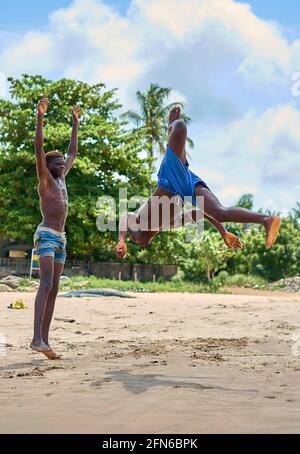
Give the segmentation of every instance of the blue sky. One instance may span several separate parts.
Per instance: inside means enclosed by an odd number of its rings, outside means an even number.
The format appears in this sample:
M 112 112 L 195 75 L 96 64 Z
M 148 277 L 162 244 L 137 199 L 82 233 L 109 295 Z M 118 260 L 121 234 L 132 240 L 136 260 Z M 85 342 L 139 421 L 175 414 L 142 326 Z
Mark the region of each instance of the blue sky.
M 37 27 L 45 27 L 47 24 L 47 15 L 58 8 L 69 6 L 72 2 L 71 0 L 47 0 L 43 2 L 39 0 L 28 0 L 24 1 L 16 0 L 10 0 L 1 6 L 0 25 L 0 29 L 13 32 Z M 109 1 L 109 0 L 105 3 L 112 5 L 123 14 L 125 14 L 130 2 L 126 0 L 117 0 Z
M 91 83 L 104 82 L 109 88 L 118 87 L 118 95 L 125 109 L 136 107 L 135 93 L 138 89 L 145 90 L 152 81 L 174 89 L 171 101 L 183 101 L 192 120 L 189 132 L 195 143 L 195 148 L 190 151 L 192 169 L 202 177 L 225 204 L 231 205 L 245 192 L 253 192 L 257 207 L 269 208 L 287 213 L 300 199 L 299 175 L 300 171 L 300 98 L 292 95 L 292 77 L 300 76 L 300 15 L 299 0 L 105 0 L 54 0 L 43 2 L 39 0 L 11 0 L 1 6 L 0 24 L 0 97 L 3 92 L 1 79 L 9 75 L 18 76 L 23 73 L 38 73 L 50 78 L 71 77 Z M 251 10 L 246 7 L 245 3 L 251 4 Z
M 1 5 L 0 25 L 0 29 L 10 31 L 17 31 L 39 26 L 41 27 L 46 26 L 47 22 L 45 22 L 48 14 L 57 8 L 69 6 L 72 0 L 47 0 L 43 2 L 39 0 L 28 0 L 20 2 L 20 0 L 10 0 Z M 247 3 L 251 5 L 255 13 L 260 17 L 269 20 L 275 20 L 287 27 L 291 27 L 300 28 L 300 15 L 299 0 L 238 0 L 242 3 Z M 106 0 L 106 3 L 115 7 L 120 13 L 125 14 L 130 3 L 130 0 Z
M 246 1 L 238 0 L 242 3 L 249 3 L 252 7 L 255 14 L 264 19 L 277 21 L 282 24 L 286 26 L 295 26 L 299 27 L 300 23 L 300 15 L 299 2 L 296 0 L 252 0 Z

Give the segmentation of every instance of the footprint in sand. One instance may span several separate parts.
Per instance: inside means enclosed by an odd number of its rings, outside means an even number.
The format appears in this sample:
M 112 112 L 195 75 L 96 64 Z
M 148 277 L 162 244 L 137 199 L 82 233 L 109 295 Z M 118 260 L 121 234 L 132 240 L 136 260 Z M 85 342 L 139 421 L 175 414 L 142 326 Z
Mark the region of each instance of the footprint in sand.
M 38 368 L 34 368 L 32 371 L 26 372 L 21 372 L 17 373 L 16 377 L 24 377 L 39 376 L 43 377 L 44 375 L 43 371 Z

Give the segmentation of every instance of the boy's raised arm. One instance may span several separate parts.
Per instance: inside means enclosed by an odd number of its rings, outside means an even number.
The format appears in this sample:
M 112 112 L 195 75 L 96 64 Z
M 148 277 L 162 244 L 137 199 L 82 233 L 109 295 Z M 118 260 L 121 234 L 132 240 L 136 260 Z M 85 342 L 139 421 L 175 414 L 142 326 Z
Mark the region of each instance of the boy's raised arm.
M 65 172 L 65 176 L 66 176 L 72 167 L 72 166 L 77 155 L 78 149 L 78 127 L 79 123 L 80 107 L 75 105 L 72 109 L 72 115 L 73 125 L 70 144 L 69 147 L 66 162 Z
M 47 111 L 48 105 L 48 98 L 44 98 L 38 103 L 37 110 L 37 122 L 35 138 L 35 149 L 36 163 L 37 173 L 39 180 L 46 175 L 48 172 L 44 150 L 43 122 L 43 117 Z

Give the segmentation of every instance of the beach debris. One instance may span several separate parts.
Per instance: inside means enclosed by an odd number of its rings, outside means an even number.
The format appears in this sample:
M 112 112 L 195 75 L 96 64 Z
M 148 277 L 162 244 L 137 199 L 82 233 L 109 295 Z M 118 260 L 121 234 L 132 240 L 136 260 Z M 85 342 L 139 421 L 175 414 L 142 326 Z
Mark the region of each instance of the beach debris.
M 66 283 L 68 284 L 72 282 L 72 280 L 67 276 L 64 275 L 60 277 L 60 282 Z
M 294 276 L 296 277 L 285 278 L 270 284 L 267 286 L 272 290 L 280 290 L 292 292 L 300 292 L 300 276 Z
M 86 281 L 82 281 L 73 283 L 74 290 L 75 289 L 82 289 L 88 286 L 89 285 L 89 281 L 85 280 Z
M 9 275 L 0 280 L 0 284 L 3 284 L 8 286 L 13 289 L 17 289 L 20 285 L 23 279 L 23 278 L 17 276 Z
M 9 309 L 18 309 L 16 310 L 23 309 L 27 309 L 27 307 L 22 299 L 19 299 L 17 300 L 9 305 L 9 306 L 6 307 Z
M 39 281 L 32 281 L 29 283 L 29 287 L 32 289 L 38 289 L 40 284 Z
M 75 297 L 97 297 L 101 296 L 105 297 L 112 296 L 123 298 L 133 298 L 135 297 L 127 294 L 127 293 L 120 291 L 112 289 L 96 288 L 97 289 L 76 290 L 74 290 L 60 296 L 68 298 Z
M 70 317 L 66 317 L 62 318 L 55 317 L 54 320 L 59 321 L 61 321 L 69 323 L 75 323 L 76 320 Z
M 12 288 L 5 284 L 0 283 L 0 292 L 12 292 L 13 290 Z

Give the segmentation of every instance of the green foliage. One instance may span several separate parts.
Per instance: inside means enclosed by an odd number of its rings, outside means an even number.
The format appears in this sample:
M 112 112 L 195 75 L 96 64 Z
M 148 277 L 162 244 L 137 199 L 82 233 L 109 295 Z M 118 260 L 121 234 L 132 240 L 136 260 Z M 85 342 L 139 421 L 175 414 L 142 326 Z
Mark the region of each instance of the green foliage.
M 221 271 L 218 275 L 215 280 L 219 282 L 222 286 L 243 287 L 249 287 L 256 288 L 260 287 L 262 288 L 266 285 L 267 281 L 260 277 L 256 276 L 249 275 L 243 274 L 236 274 L 230 275 L 225 271 Z
M 98 197 L 105 195 L 117 198 L 119 187 L 127 187 L 129 196 L 137 193 L 142 194 L 146 183 L 150 181 L 148 161 L 139 157 L 144 137 L 142 131 L 133 132 L 125 128 L 125 123 L 117 118 L 115 112 L 120 106 L 115 98 L 115 90 L 107 91 L 103 84 L 91 85 L 82 82 L 64 79 L 57 81 L 46 80 L 40 76 L 24 75 L 20 80 L 9 78 L 11 101 L 0 100 L 0 172 L 1 176 L 0 197 L 0 235 L 31 243 L 35 227 L 41 220 L 37 190 L 37 182 L 33 142 L 36 119 L 36 104 L 42 96 L 47 95 L 50 101 L 47 115 L 44 120 L 45 138 L 45 152 L 58 148 L 63 153 L 67 152 L 71 131 L 71 107 L 75 104 L 81 105 L 83 111 L 79 131 L 79 153 L 73 169 L 67 177 L 67 182 L 69 193 L 69 215 L 67 225 L 69 255 L 79 257 L 93 254 L 95 258 L 112 258 L 116 235 L 109 232 L 101 233 L 96 229 L 96 218 L 98 213 L 96 203 Z
M 241 196 L 236 205 L 238 207 L 246 208 L 251 210 L 253 207 L 253 195 L 251 194 L 245 194 Z
M 93 276 L 88 277 L 84 276 L 71 277 L 71 283 L 60 282 L 60 288 L 62 291 L 75 290 L 85 288 L 110 288 L 123 291 L 156 292 L 184 292 L 199 293 L 212 291 L 209 286 L 198 283 L 188 282 L 181 280 L 155 282 L 157 283 L 148 282 L 122 281 L 110 279 L 104 279 Z M 85 285 L 81 285 L 82 281 Z
M 187 230 L 183 229 L 162 233 L 156 237 L 147 249 L 135 249 L 130 259 L 146 263 L 170 263 L 177 264 L 187 280 L 207 282 L 211 282 L 215 276 L 223 275 L 225 269 L 229 276 L 228 279 L 219 280 L 219 284 L 234 285 L 243 285 L 241 275 L 245 276 L 245 285 L 261 285 L 266 281 L 275 281 L 285 277 L 300 275 L 300 227 L 292 216 L 283 217 L 279 236 L 273 247 L 268 251 L 265 246 L 265 229 L 260 226 L 231 224 L 227 225 L 228 230 L 238 235 L 244 243 L 244 250 L 231 250 L 226 247 L 218 233 L 212 227 L 206 228 L 202 239 L 186 243 Z
M 71 108 L 75 103 L 82 106 L 83 113 L 79 130 L 79 155 L 67 179 L 69 194 L 69 215 L 66 228 L 68 235 L 68 252 L 70 257 L 89 258 L 92 254 L 95 260 L 115 260 L 114 249 L 117 237 L 116 232 L 99 232 L 96 227 L 96 219 L 101 209 L 95 205 L 100 196 L 111 196 L 117 201 L 119 188 L 127 188 L 129 197 L 134 195 L 147 196 L 151 182 L 154 148 L 164 149 L 166 133 L 166 115 L 172 105 L 166 105 L 171 89 L 152 84 L 146 93 L 137 92 L 140 109 L 139 113 L 130 112 L 126 115 L 136 122 L 138 129 L 130 130 L 125 120 L 117 116 L 117 111 L 120 106 L 116 98 L 115 90 L 106 90 L 104 84 L 90 85 L 82 82 L 64 79 L 56 81 L 47 80 L 40 76 L 23 75 L 21 79 L 10 79 L 10 100 L 0 100 L 0 236 L 31 244 L 35 227 L 41 220 L 37 190 L 37 183 L 33 142 L 36 119 L 35 106 L 41 97 L 47 95 L 50 101 L 48 112 L 44 120 L 45 130 L 45 150 L 58 149 L 65 153 L 68 148 L 71 130 Z M 266 280 L 271 281 L 300 274 L 300 203 L 283 219 L 279 237 L 271 250 L 265 249 L 265 232 L 262 226 L 227 224 L 228 230 L 242 238 L 244 250 L 234 251 L 227 249 L 216 230 L 206 220 L 204 238 L 187 243 L 186 239 L 187 229 L 182 229 L 160 233 L 145 250 L 128 241 L 128 262 L 167 264 L 178 264 L 181 273 L 168 285 L 183 289 L 189 285 L 185 280 L 208 283 L 212 290 L 220 285 L 241 285 L 250 281 L 256 286 Z M 247 209 L 253 209 L 253 196 L 245 193 L 236 204 Z M 148 150 L 149 159 L 141 159 L 139 152 L 144 149 Z
M 250 274 L 255 276 L 259 276 L 270 281 L 274 281 L 289 276 L 294 276 L 300 273 L 300 230 L 290 217 L 282 218 L 282 223 L 279 236 L 273 247 L 269 251 L 265 247 L 265 230 L 261 227 L 253 226 L 245 232 L 242 238 L 244 245 L 244 249 L 235 253 L 228 263 L 228 270 L 232 273 Z
M 205 275 L 207 280 L 210 283 L 217 272 L 225 268 L 226 268 L 226 263 L 231 254 L 231 250 L 227 249 L 219 235 L 215 232 L 204 232 L 204 233 L 201 239 L 192 241 L 191 243 L 186 243 L 185 251 L 182 256 L 178 258 L 178 263 L 184 272 L 187 279 L 198 281 L 203 279 Z
M 183 229 L 160 233 L 154 239 L 148 248 L 139 250 L 135 255 L 140 262 L 147 263 L 170 264 L 175 264 L 179 266 L 184 275 L 184 279 L 192 281 L 210 283 L 214 277 L 216 273 L 225 268 L 228 260 L 232 255 L 232 251 L 225 246 L 221 237 L 215 232 L 204 232 L 203 236 L 188 243 L 187 238 L 191 231 L 184 228 Z

